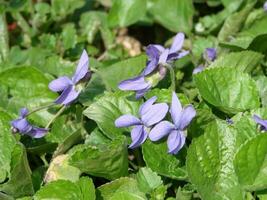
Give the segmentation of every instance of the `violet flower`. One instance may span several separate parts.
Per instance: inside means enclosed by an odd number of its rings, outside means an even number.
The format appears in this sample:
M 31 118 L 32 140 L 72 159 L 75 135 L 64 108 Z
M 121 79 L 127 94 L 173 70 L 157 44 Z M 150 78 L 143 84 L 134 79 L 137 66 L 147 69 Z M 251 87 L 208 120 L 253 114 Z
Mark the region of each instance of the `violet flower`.
M 189 105 L 183 108 L 178 98 L 175 93 L 176 92 L 173 92 L 172 97 L 172 101 L 170 111 L 171 116 L 173 123 L 172 123 L 168 121 L 163 121 L 157 124 L 150 132 L 149 137 L 151 141 L 157 141 L 164 137 L 168 135 L 167 143 L 168 147 L 168 153 L 172 154 L 176 154 L 183 147 L 185 143 L 185 138 L 184 131 L 186 127 L 190 124 L 191 120 L 195 117 L 196 113 L 196 112 L 192 105 Z
M 206 48 L 205 51 L 204 55 L 204 59 L 210 61 L 214 61 L 215 60 L 217 56 L 217 52 L 215 48 Z
M 75 73 L 71 79 L 69 77 L 65 76 L 60 77 L 52 81 L 49 85 L 49 89 L 55 92 L 62 92 L 61 94 L 55 101 L 56 104 L 60 104 L 67 105 L 71 103 L 75 100 L 76 100 L 79 95 L 81 91 L 81 88 L 79 87 L 78 86 L 81 81 L 90 79 L 91 73 L 88 69 L 89 62 L 89 58 L 86 51 L 84 49 L 83 52 L 79 60 L 76 71 Z
M 149 45 L 146 50 L 146 53 L 148 57 L 148 61 L 146 67 L 140 75 L 136 77 L 122 81 L 118 84 L 119 89 L 124 90 L 135 91 L 137 99 L 141 97 L 151 88 L 157 85 L 159 81 L 165 77 L 166 73 L 166 65 L 171 63 L 173 61 L 183 57 L 189 53 L 189 51 L 180 51 L 183 45 L 184 39 L 184 33 L 178 33 L 175 37 L 173 42 L 170 48 L 165 48 L 160 45 Z
M 154 96 L 146 101 L 145 103 L 140 106 L 139 112 L 140 118 L 138 118 L 134 116 L 129 114 L 123 115 L 117 119 L 116 118 L 115 125 L 117 127 L 127 127 L 134 126 L 131 132 L 131 136 L 132 142 L 129 147 L 130 148 L 135 148 L 143 144 L 147 137 L 151 126 L 157 123 L 163 119 L 166 115 L 168 111 L 168 105 L 165 103 L 158 103 L 153 105 L 157 98 L 158 97 Z
M 21 109 L 20 110 L 20 114 L 19 118 L 12 121 L 11 120 L 12 130 L 15 134 L 16 133 L 18 132 L 22 134 L 28 135 L 34 138 L 40 138 L 44 136 L 48 131 L 48 129 L 36 127 L 32 125 L 27 121 L 26 117 L 29 112 L 27 108 L 23 108 Z
M 196 74 L 201 72 L 205 69 L 203 65 L 200 65 L 193 70 L 193 74 Z
M 262 119 L 261 117 L 255 114 L 253 116 L 254 121 L 258 124 L 260 125 L 260 129 L 263 131 L 267 131 L 267 120 Z
M 267 2 L 266 0 L 263 6 L 264 11 L 266 11 L 267 13 Z

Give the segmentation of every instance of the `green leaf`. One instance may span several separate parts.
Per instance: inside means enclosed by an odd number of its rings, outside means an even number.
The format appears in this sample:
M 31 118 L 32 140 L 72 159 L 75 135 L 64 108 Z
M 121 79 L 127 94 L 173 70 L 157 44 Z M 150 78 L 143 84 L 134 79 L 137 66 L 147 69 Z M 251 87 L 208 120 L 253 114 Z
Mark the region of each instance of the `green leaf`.
M 197 87 L 201 96 L 209 103 L 221 110 L 227 113 L 235 113 L 246 110 L 260 107 L 259 94 L 255 83 L 249 75 L 241 72 L 235 68 L 227 67 L 222 67 L 220 68 L 211 68 L 195 75 L 194 76 L 194 80 Z
M 8 105 L 6 105 L 5 109 L 9 110 L 14 113 L 18 113 L 20 108 L 27 107 L 29 110 L 52 103 L 55 99 L 57 95 L 51 92 L 48 88 L 49 81 L 40 71 L 35 68 L 29 67 L 17 67 L 0 72 L 0 84 L 5 87 L 9 88 L 9 95 L 12 97 L 9 100 Z M 39 112 L 31 115 L 31 119 L 44 125 L 51 119 L 52 115 L 45 110 Z
M 93 200 L 95 199 L 94 192 L 94 187 L 91 179 L 87 178 L 84 177 L 75 183 L 65 180 L 60 180 L 52 182 L 44 186 L 35 194 L 34 199 L 37 200 L 57 199 L 64 200 L 72 200 L 76 199 L 83 200 Z
M 254 2 L 246 5 L 241 11 L 234 13 L 227 18 L 224 23 L 218 35 L 219 42 L 220 41 L 228 41 L 230 37 L 236 34 L 242 27 L 246 19 L 253 8 L 255 3 L 256 2 Z
M 237 150 L 238 146 L 236 143 L 236 139 L 238 135 L 237 131 L 232 127 L 225 122 L 217 121 L 208 126 L 203 135 L 193 140 L 192 144 L 189 147 L 186 162 L 187 169 L 190 181 L 196 186 L 196 188 L 202 199 L 209 200 L 220 200 L 225 199 L 238 200 L 243 199 L 244 194 L 236 176 L 233 165 L 234 155 Z
M 62 42 L 63 42 L 63 46 L 65 50 L 69 49 L 74 48 L 77 42 L 77 36 L 75 26 L 73 23 L 68 23 L 70 24 L 65 24 L 63 28 L 63 30 L 61 34 Z
M 267 141 L 267 134 L 260 134 L 253 138 L 243 145 L 241 147 L 237 153 L 234 159 L 234 165 L 236 173 L 238 177 L 239 182 L 246 190 L 253 191 L 258 190 L 262 190 L 267 188 L 267 175 L 266 171 L 267 167 L 267 163 L 266 159 L 267 153 L 267 149 L 266 145 Z
M 124 191 L 122 192 L 116 193 L 109 199 L 112 200 L 144 200 L 146 199 L 135 194 Z
M 110 11 L 109 14 L 108 19 L 110 26 L 116 26 L 125 27 L 135 23 L 140 19 L 144 17 L 146 12 L 146 0 L 113 0 L 112 6 Z
M 97 199 L 101 199 L 106 200 L 110 199 L 118 193 L 124 192 L 133 194 L 138 196 L 138 198 L 145 199 L 145 194 L 143 193 L 139 190 L 137 181 L 134 179 L 126 177 L 124 177 L 119 179 L 118 179 L 103 185 L 97 188 L 98 192 L 97 195 Z
M 260 51 L 261 52 L 266 51 L 266 42 L 265 44 L 266 39 L 267 31 L 265 28 L 267 24 L 267 19 L 266 15 L 260 19 L 257 20 L 249 27 L 240 32 L 237 36 L 228 43 L 222 44 L 231 47 L 239 47 L 243 49 L 248 49 L 248 48 L 256 51 Z
M 149 168 L 145 167 L 142 168 L 141 167 L 136 175 L 136 179 L 138 183 L 138 185 L 141 191 L 145 193 L 149 193 L 156 189 L 158 187 L 162 185 L 163 183 L 160 176 L 159 176 Z
M 258 66 L 260 65 L 260 64 L 263 59 L 263 55 L 259 53 L 252 51 L 241 51 L 239 52 L 234 52 L 224 55 L 221 56 L 212 63 L 209 67 L 231 67 L 241 71 L 242 72 L 250 72 Z
M 75 182 L 79 180 L 79 177 L 81 173 L 81 171 L 77 168 L 69 165 L 68 161 L 69 157 L 67 154 L 63 154 L 56 157 L 54 157 L 50 164 L 45 176 L 44 181 L 47 183 L 58 180 L 69 180 L 73 182 Z
M 34 192 L 31 176 L 31 171 L 29 166 L 25 149 L 22 144 L 18 143 L 14 148 L 12 153 L 11 166 L 11 172 L 8 181 L 0 186 L 0 191 L 2 191 L 6 193 L 15 197 L 20 197 L 28 195 L 32 195 Z
M 6 14 L 4 13 L 0 13 L 0 63 L 6 60 L 8 56 L 9 52 L 9 39 L 7 25 L 6 18 Z
M 95 200 L 96 198 L 95 191 L 95 187 L 93 182 L 91 178 L 89 180 L 87 177 L 83 177 L 78 181 L 78 185 L 82 193 L 83 199 L 86 200 Z
M 142 70 L 146 64 L 146 58 L 148 58 L 144 55 L 140 55 L 140 56 L 135 57 L 120 61 L 108 67 L 100 69 L 99 73 L 103 80 L 107 88 L 110 88 L 114 90 L 118 90 L 118 84 L 123 80 L 131 78 L 138 75 Z
M 168 151 L 166 142 L 154 143 L 150 142 L 152 141 L 147 140 L 142 146 L 142 149 L 143 155 L 146 165 L 154 171 L 161 175 L 172 178 L 173 179 L 180 180 L 184 180 L 187 176 L 186 170 L 184 168 L 184 164 L 182 161 L 182 152 L 175 156 L 167 153 Z
M 10 130 L 10 126 L 9 124 L 12 118 L 5 112 L 0 110 L 0 147 L 1 145 L 0 152 L 0 182 L 3 182 L 10 174 L 10 169 L 11 155 L 14 147 L 16 143 L 16 141 Z
M 85 3 L 83 0 L 70 0 L 62 2 L 61 0 L 52 0 L 51 3 L 51 10 L 52 18 L 57 21 L 61 20 L 67 16 L 69 14 L 73 13 L 74 11 L 75 10 L 82 7 Z
M 128 174 L 128 169 L 127 146 L 126 141 L 124 136 L 123 138 L 112 140 L 109 144 L 103 145 L 94 146 L 90 145 L 81 145 L 76 148 L 70 155 L 69 164 L 76 167 L 80 169 L 82 173 L 87 173 L 91 175 L 96 176 L 103 177 L 107 179 L 112 180 Z
M 266 76 L 258 76 L 260 77 L 256 77 L 256 82 L 258 90 L 260 94 L 261 99 L 261 103 L 263 107 L 267 106 L 267 90 L 266 86 L 267 84 L 267 80 Z
M 154 19 L 163 26 L 171 31 L 175 32 L 179 32 L 180 31 L 188 33 L 191 31 L 192 25 L 192 20 L 194 12 L 194 9 L 192 0 L 149 0 L 148 11 L 150 13 L 151 13 Z
M 121 135 L 126 131 L 130 129 L 121 128 L 117 128 L 114 123 L 116 119 L 122 115 L 127 114 L 131 114 L 136 115 L 138 111 L 139 107 L 139 102 L 135 101 L 132 101 L 125 96 L 122 95 L 118 93 L 106 93 L 106 94 L 90 105 L 83 113 L 84 115 L 90 119 L 94 120 L 97 124 L 98 126 L 108 138 L 113 139 Z

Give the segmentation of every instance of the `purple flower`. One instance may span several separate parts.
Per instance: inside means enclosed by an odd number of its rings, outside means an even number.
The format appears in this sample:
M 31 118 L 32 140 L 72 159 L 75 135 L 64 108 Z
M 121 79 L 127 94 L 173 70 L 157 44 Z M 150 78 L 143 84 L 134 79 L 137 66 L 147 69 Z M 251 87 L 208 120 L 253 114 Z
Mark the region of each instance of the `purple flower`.
M 62 92 L 61 94 L 55 101 L 56 104 L 60 104 L 67 105 L 73 102 L 78 96 L 81 91 L 81 88 L 77 87 L 76 87 L 81 81 L 86 79 L 87 80 L 89 79 L 91 74 L 88 69 L 89 62 L 89 58 L 86 51 L 84 49 L 83 52 L 81 56 L 75 73 L 71 79 L 69 77 L 65 76 L 60 77 L 52 81 L 49 85 L 49 89 L 55 92 Z
M 208 60 L 209 61 L 214 61 L 215 60 L 217 56 L 217 52 L 215 48 L 206 48 L 204 55 L 204 59 Z
M 171 116 L 173 123 L 172 123 L 168 121 L 163 121 L 157 124 L 151 131 L 149 135 L 150 140 L 153 141 L 157 141 L 164 137 L 168 135 L 167 143 L 168 147 L 168 153 L 172 154 L 176 154 L 183 147 L 185 143 L 185 139 L 184 130 L 189 124 L 196 114 L 196 112 L 192 105 L 189 105 L 183 108 L 178 98 L 175 93 L 176 92 L 173 92 L 172 97 L 172 101 L 170 111 Z
M 267 2 L 266 0 L 263 6 L 264 11 L 266 11 L 267 13 Z
M 149 45 L 146 50 L 146 53 L 148 57 L 148 61 L 146 67 L 140 75 L 136 77 L 122 81 L 118 84 L 119 89 L 124 90 L 135 91 L 137 99 L 141 97 L 151 88 L 157 85 L 159 81 L 165 77 L 166 73 L 166 69 L 165 65 L 168 64 L 174 60 L 178 59 L 183 57 L 189 53 L 189 51 L 181 51 L 182 46 L 184 41 L 184 33 L 178 33 L 175 37 L 173 42 L 170 48 L 165 48 L 160 45 Z
M 260 125 L 260 129 L 264 131 L 267 131 L 267 120 L 262 119 L 261 117 L 257 115 L 253 115 L 253 118 L 256 123 Z
M 205 69 L 203 65 L 200 65 L 193 70 L 193 74 L 196 74 L 201 72 Z
M 129 147 L 130 148 L 135 148 L 141 145 L 146 139 L 151 126 L 157 123 L 163 119 L 166 115 L 168 111 L 168 105 L 165 103 L 158 103 L 153 105 L 157 98 L 158 97 L 154 96 L 146 101 L 145 103 L 140 106 L 139 112 L 140 118 L 138 118 L 134 116 L 129 114 L 123 115 L 117 119 L 116 118 L 115 125 L 117 127 L 127 127 L 134 126 L 131 132 L 131 136 L 132 142 Z
M 11 120 L 12 130 L 15 134 L 16 133 L 18 132 L 22 134 L 28 135 L 34 138 L 40 138 L 44 136 L 48 131 L 48 129 L 36 127 L 31 125 L 27 120 L 26 118 L 28 113 L 29 113 L 27 108 L 23 108 L 20 110 L 20 114 L 19 118 L 12 121 Z
M 149 59 L 146 67 L 144 70 L 143 75 L 147 75 L 154 71 L 158 66 L 159 65 L 163 65 L 163 66 L 170 63 L 175 60 L 179 59 L 185 56 L 190 52 L 188 51 L 183 51 L 181 50 L 184 42 L 184 38 L 185 38 L 184 34 L 180 32 L 176 35 L 170 48 L 165 48 L 162 46 L 157 44 L 153 45 L 149 45 L 146 50 Z

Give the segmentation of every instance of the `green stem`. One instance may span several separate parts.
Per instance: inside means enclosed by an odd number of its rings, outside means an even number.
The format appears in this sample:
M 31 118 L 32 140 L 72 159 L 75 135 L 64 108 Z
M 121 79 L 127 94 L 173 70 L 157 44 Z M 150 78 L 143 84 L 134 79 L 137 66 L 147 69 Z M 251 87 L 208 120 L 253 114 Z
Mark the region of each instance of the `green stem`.
M 171 80 L 171 89 L 174 91 L 176 91 L 176 81 L 175 72 L 172 66 L 168 65 L 166 65 L 166 66 L 170 72 Z
M 62 106 L 54 116 L 48 123 L 45 128 L 48 129 L 53 122 L 54 122 L 56 118 L 62 114 L 66 107 L 64 106 Z
M 45 157 L 45 154 L 41 155 L 40 157 L 43 162 L 45 166 L 46 167 L 50 166 L 49 165 Z
M 55 105 L 55 103 L 53 103 L 43 106 L 40 107 L 33 110 L 26 115 L 27 116 L 28 116 L 38 111 L 51 107 Z
M 135 149 L 133 152 L 134 155 L 137 162 L 139 166 L 144 166 L 144 164 L 141 152 L 140 153 L 140 149 Z

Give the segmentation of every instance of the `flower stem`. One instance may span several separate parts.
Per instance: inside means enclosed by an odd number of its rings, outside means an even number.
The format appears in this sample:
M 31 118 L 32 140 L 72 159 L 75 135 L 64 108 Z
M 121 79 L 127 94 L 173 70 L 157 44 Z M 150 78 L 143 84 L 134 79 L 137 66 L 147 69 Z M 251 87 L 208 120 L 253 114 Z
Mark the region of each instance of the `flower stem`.
M 172 66 L 168 65 L 166 65 L 166 66 L 170 72 L 171 80 L 171 89 L 174 91 L 176 91 L 176 83 L 175 72 Z
M 29 112 L 26 116 L 26 117 L 34 113 L 47 108 L 51 107 L 55 105 L 55 103 L 50 103 L 52 104 L 45 105 L 35 109 Z
M 62 114 L 66 107 L 67 106 L 62 106 L 54 116 L 48 123 L 45 128 L 48 129 L 50 126 L 55 120 L 58 116 Z

